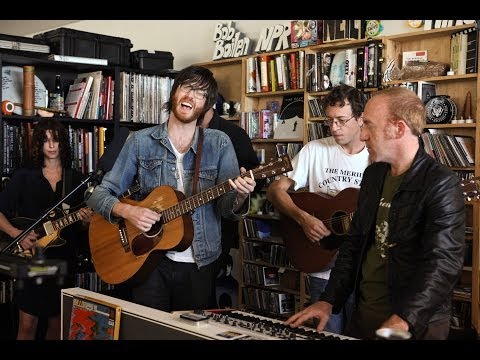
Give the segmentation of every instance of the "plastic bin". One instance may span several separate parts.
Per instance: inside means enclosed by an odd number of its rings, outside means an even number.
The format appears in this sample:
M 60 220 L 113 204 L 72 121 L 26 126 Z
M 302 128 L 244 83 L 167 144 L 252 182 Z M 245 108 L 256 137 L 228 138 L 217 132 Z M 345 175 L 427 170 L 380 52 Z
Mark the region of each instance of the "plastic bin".
M 85 57 L 107 59 L 109 65 L 116 65 L 130 67 L 130 51 L 132 44 L 129 39 L 110 36 L 76 30 L 65 28 L 59 28 L 50 31 L 35 35 L 33 39 L 40 39 L 45 41 L 50 45 L 51 53 L 61 55 Z

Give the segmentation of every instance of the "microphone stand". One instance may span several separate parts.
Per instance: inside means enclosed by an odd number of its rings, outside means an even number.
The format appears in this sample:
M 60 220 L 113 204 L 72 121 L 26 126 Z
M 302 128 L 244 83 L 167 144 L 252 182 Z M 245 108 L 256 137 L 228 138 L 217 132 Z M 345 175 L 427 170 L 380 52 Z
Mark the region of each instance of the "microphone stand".
M 82 181 L 82 182 L 48 210 L 39 218 L 12 241 L 6 246 L 0 250 L 0 254 L 8 252 L 11 248 L 15 246 L 31 231 L 48 216 L 49 213 L 54 210 L 58 207 L 68 198 L 78 190 L 84 185 L 89 182 L 98 179 L 99 171 L 90 173 L 88 177 Z M 65 181 L 65 179 L 62 180 Z

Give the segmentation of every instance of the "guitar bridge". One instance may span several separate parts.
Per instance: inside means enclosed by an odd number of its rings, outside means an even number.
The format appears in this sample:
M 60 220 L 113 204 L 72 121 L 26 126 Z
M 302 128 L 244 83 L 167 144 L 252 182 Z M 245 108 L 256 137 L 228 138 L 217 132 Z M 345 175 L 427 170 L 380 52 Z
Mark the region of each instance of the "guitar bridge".
M 121 245 L 124 249 L 125 252 L 129 252 L 131 251 L 129 242 L 128 241 L 128 236 L 125 222 L 123 219 L 119 221 L 118 228 Z

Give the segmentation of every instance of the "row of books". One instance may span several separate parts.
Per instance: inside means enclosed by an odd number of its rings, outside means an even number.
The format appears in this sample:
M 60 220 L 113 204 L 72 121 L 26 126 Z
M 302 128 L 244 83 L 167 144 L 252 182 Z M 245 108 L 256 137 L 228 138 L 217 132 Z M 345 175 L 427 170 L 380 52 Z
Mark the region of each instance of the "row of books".
M 330 127 L 326 123 L 322 121 L 323 122 L 309 122 L 308 125 L 308 141 L 319 139 L 326 137 L 331 136 L 331 132 Z
M 443 164 L 452 167 L 467 167 L 475 165 L 475 141 L 473 137 L 467 136 L 454 136 L 439 132 L 435 133 L 427 132 L 423 132 L 421 137 L 425 151 L 432 157 Z M 430 129 L 431 132 L 434 129 Z
M 456 301 L 452 303 L 452 315 L 451 320 L 450 327 L 456 329 L 471 329 L 471 309 L 472 307 L 469 301 Z M 467 298 L 471 299 L 471 287 L 470 290 L 470 294 Z M 457 288 L 454 289 L 454 294 L 456 294 L 455 291 Z
M 301 50 L 295 52 L 273 55 L 262 54 L 256 57 L 251 57 L 247 59 L 247 70 L 246 75 L 247 93 L 264 92 L 271 92 L 288 90 L 293 89 L 304 89 L 304 65 L 305 51 Z
M 68 115 L 73 118 L 82 119 L 89 119 L 112 120 L 113 117 L 114 81 L 111 76 L 103 76 L 101 71 L 96 71 L 92 72 L 79 74 L 73 84 L 69 86 L 69 90 L 65 100 L 65 107 Z
M 274 133 L 278 119 L 278 115 L 270 110 L 264 109 L 259 111 L 241 112 L 240 126 L 244 129 L 250 138 L 251 139 L 268 139 L 274 137 Z
M 96 272 L 85 272 L 83 273 L 79 273 L 75 274 L 75 286 L 80 287 L 84 289 L 96 292 L 102 292 L 114 289 L 114 285 L 104 282 L 99 276 Z
M 294 158 L 296 154 L 300 151 L 303 145 L 299 143 L 277 143 L 276 146 L 277 153 L 279 157 L 281 157 L 287 155 L 292 159 Z
M 3 121 L 3 135 L 4 139 L 3 148 L 3 174 L 7 175 L 11 175 L 15 169 L 22 167 L 27 159 L 29 152 L 32 134 L 31 123 L 25 123 L 17 125 L 11 125 Z
M 0 304 L 11 303 L 13 298 L 13 290 L 14 282 L 11 280 L 0 280 Z
M 119 91 L 120 112 L 119 117 L 120 121 L 153 124 L 158 124 L 166 122 L 170 113 L 161 107 L 168 101 L 173 84 L 174 78 L 127 72 L 120 72 Z
M 244 226 L 245 236 L 249 238 L 258 238 L 262 239 L 271 237 L 271 231 L 272 229 L 271 222 L 266 220 L 250 218 L 243 219 Z M 274 241 L 273 239 L 270 241 Z
M 478 57 L 478 32 L 476 28 L 469 28 L 455 33 L 451 35 L 450 46 L 451 65 L 450 70 L 453 71 L 455 75 L 460 75 L 464 74 L 477 73 L 478 69 L 477 59 Z
M 381 65 L 383 61 L 383 44 L 379 41 L 372 41 L 361 47 L 341 50 L 336 53 L 319 51 L 315 53 L 306 55 L 306 90 L 312 92 L 317 92 L 326 91 L 335 86 L 342 83 L 362 89 L 365 88 L 375 88 L 379 86 L 382 78 Z M 316 109 L 317 116 L 323 116 L 320 109 Z
M 103 155 L 105 148 L 105 140 L 107 128 L 103 127 L 93 127 L 91 130 L 82 128 L 74 129 L 70 124 L 67 129 L 69 136 L 70 146 L 72 153 L 72 168 L 76 169 L 84 174 L 85 174 L 95 171 L 99 158 Z
M 290 314 L 295 311 L 295 299 L 294 295 L 289 293 L 272 291 L 251 287 L 243 287 L 243 299 L 245 304 L 249 307 L 268 314 L 277 315 Z
M 91 172 L 95 169 L 98 159 L 102 156 L 105 149 L 105 133 L 107 129 L 104 127 L 94 127 L 89 130 L 82 128 L 74 129 L 70 124 L 67 129 L 68 133 L 71 152 L 72 164 L 72 168 L 76 169 L 84 174 Z M 4 141 L 3 150 L 3 173 L 7 175 L 11 175 L 15 169 L 25 166 L 28 156 L 31 152 L 31 141 L 33 130 L 30 123 L 24 123 L 17 125 L 11 125 L 5 122 L 3 124 Z
M 280 285 L 280 276 L 278 267 L 270 267 L 253 264 L 249 264 L 245 263 L 243 266 L 243 275 L 244 283 L 247 284 L 257 285 L 264 286 L 275 286 Z
M 245 260 L 250 261 L 260 261 L 267 264 L 272 265 L 284 267 L 292 267 L 287 257 L 285 245 L 276 244 L 258 241 L 245 241 L 244 244 L 244 256 Z

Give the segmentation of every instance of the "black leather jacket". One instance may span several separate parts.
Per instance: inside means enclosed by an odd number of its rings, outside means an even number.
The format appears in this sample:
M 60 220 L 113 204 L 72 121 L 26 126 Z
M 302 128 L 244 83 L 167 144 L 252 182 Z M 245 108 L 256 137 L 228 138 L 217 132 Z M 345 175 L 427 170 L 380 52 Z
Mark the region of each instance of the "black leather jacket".
M 433 159 L 420 148 L 393 199 L 389 215 L 389 232 L 387 241 L 390 245 L 387 256 L 388 285 L 390 289 L 392 305 L 392 314 L 396 314 L 409 323 L 411 332 L 415 335 L 422 331 L 429 322 L 451 317 L 451 300 L 453 289 L 460 276 L 463 265 L 465 246 L 465 205 L 458 177 L 450 170 Z M 354 215 L 348 237 L 341 246 L 325 292 L 320 299 L 333 304 L 333 313 L 338 312 L 348 295 L 354 290 L 358 299 L 358 287 L 361 275 L 361 266 L 367 250 L 374 240 L 374 234 L 377 207 L 382 193 L 383 179 L 389 168 L 388 164 L 380 162 L 372 164 L 365 170 L 361 186 L 357 210 Z

